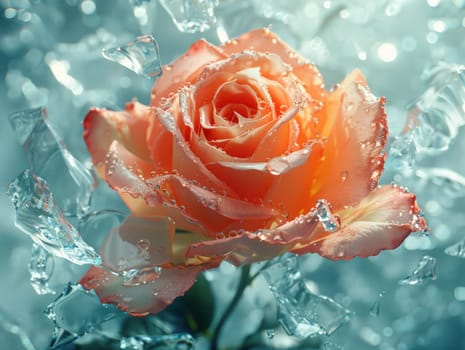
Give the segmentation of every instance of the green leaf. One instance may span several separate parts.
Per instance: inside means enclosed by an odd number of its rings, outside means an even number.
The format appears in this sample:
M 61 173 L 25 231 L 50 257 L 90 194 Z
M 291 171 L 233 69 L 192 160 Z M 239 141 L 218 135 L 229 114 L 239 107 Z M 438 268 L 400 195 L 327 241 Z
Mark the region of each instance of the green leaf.
M 201 273 L 194 284 L 185 294 L 181 299 L 186 313 L 186 318 L 192 331 L 199 333 L 204 333 L 208 330 L 213 318 L 215 306 L 213 293 L 210 284 L 205 277 L 203 273 Z

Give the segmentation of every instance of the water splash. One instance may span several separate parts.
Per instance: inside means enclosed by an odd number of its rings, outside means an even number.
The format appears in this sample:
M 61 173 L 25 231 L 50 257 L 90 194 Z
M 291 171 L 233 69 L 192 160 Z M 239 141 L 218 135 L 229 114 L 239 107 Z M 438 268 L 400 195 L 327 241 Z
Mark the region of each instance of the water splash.
M 145 35 L 137 37 L 133 42 L 126 43 L 126 45 L 114 48 L 110 48 L 102 50 L 102 56 L 108 60 L 119 64 L 139 75 L 149 78 L 158 77 L 162 74 L 161 61 L 159 53 L 158 44 L 152 35 Z
M 277 301 L 278 311 L 278 320 L 281 325 L 288 335 L 292 335 L 301 338 L 306 338 L 312 335 L 324 334 L 330 335 L 336 331 L 342 325 L 350 320 L 352 312 L 328 297 L 310 292 L 306 286 L 299 269 L 297 257 L 289 254 L 287 254 L 277 259 L 263 271 L 263 275 L 270 285 L 270 289 Z
M 87 168 L 68 151 L 63 141 L 50 124 L 48 120 L 45 108 L 38 108 L 14 113 L 9 116 L 9 120 L 16 133 L 19 140 L 23 147 L 29 166 L 33 173 L 45 179 L 49 184 L 56 198 L 58 204 L 65 214 L 70 216 L 81 215 L 89 210 L 91 195 L 94 183 L 92 176 Z
M 53 272 L 54 266 L 54 260 L 53 256 L 49 254 L 46 250 L 37 244 L 33 243 L 32 247 L 31 258 L 29 265 L 30 278 L 31 284 L 37 294 L 41 295 L 48 294 L 55 294 L 56 292 L 49 287 L 48 282 Z
M 413 285 L 422 284 L 429 280 L 434 280 L 437 278 L 436 271 L 436 259 L 429 256 L 425 256 L 420 259 L 412 273 L 410 275 L 399 281 L 399 285 Z
M 111 305 L 102 304 L 94 291 L 88 291 L 79 284 L 69 283 L 57 299 L 48 306 L 45 311 L 46 316 L 52 321 L 55 327 L 54 335 L 50 348 L 57 348 L 76 339 L 81 336 L 92 331 L 102 323 L 103 323 L 123 314 Z
M 216 22 L 216 18 L 214 12 L 215 7 L 218 6 L 218 0 L 160 0 L 160 2 L 172 19 L 179 31 L 187 33 L 194 33 L 203 32 L 210 29 L 212 25 Z
M 8 193 L 16 209 L 16 218 L 15 223 L 17 227 L 29 235 L 34 242 L 52 254 L 66 259 L 78 265 L 88 264 L 101 265 L 101 259 L 94 249 L 86 244 L 82 239 L 76 230 L 65 218 L 62 212 L 57 206 L 46 181 L 39 177 L 32 174 L 30 170 L 26 170 L 10 183 Z
M 170 349 L 177 350 L 194 350 L 195 346 L 195 340 L 190 334 L 186 333 L 180 333 L 178 334 L 149 336 L 145 335 L 137 335 L 129 337 L 125 337 L 120 340 L 120 349 L 131 350 L 166 350 Z
M 321 200 L 317 200 L 315 208 L 317 212 L 317 216 L 319 221 L 322 225 L 325 231 L 332 232 L 337 231 L 340 227 L 340 221 L 338 217 L 331 212 L 330 206 L 329 202 L 323 199 L 319 199 Z
M 462 240 L 446 248 L 444 252 L 448 255 L 451 256 L 465 258 L 465 239 Z

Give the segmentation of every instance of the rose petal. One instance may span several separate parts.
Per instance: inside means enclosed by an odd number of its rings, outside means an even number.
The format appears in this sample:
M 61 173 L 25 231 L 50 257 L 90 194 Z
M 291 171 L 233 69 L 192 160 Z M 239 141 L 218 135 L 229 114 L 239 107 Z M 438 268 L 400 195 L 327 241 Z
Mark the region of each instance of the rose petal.
M 84 128 L 84 139 L 91 154 L 96 169 L 100 176 L 104 178 L 104 163 L 106 155 L 112 142 L 116 140 L 123 144 L 129 150 L 140 158 L 146 160 L 150 159 L 145 136 L 148 125 L 149 107 L 143 105 L 137 102 L 126 103 L 126 110 L 117 112 L 103 109 L 90 109 L 83 122 Z
M 220 50 L 220 49 L 204 40 L 202 39 L 190 46 L 188 50 L 180 57 L 171 64 L 163 67 L 163 74 L 157 80 L 152 90 L 151 105 L 155 107 L 159 105 L 161 99 L 166 98 L 172 93 L 174 93 L 186 84 L 194 82 L 204 65 L 211 62 L 229 57 Z
M 301 241 L 292 251 L 296 253 L 304 253 L 313 252 L 334 260 L 351 259 L 356 256 L 365 257 L 376 255 L 382 250 L 393 249 L 400 245 L 411 232 L 426 230 L 426 222 L 420 215 L 420 210 L 416 202 L 414 194 L 405 191 L 398 187 L 392 185 L 378 187 L 366 197 L 356 206 L 336 212 L 341 221 L 341 229 L 333 233 L 325 232 L 321 227 L 312 234 L 306 244 Z
M 156 313 L 162 310 L 172 303 L 175 298 L 184 294 L 194 283 L 198 274 L 207 267 L 203 266 L 192 266 L 180 268 L 169 268 L 162 269 L 158 279 L 152 280 L 146 283 L 135 286 L 125 286 L 122 276 L 115 275 L 104 269 L 94 266 L 92 266 L 79 282 L 87 289 L 94 289 L 102 303 L 107 303 L 114 304 L 119 308 L 134 316 L 145 316 L 151 313 Z
M 377 186 L 379 178 L 383 169 L 385 157 L 383 150 L 387 139 L 387 122 L 384 107 L 384 98 L 377 98 L 371 94 L 361 73 L 356 70 L 346 77 L 337 89 L 329 95 L 321 113 L 326 116 L 326 120 L 320 121 L 321 136 L 326 139 L 324 158 L 321 162 L 317 172 L 313 175 L 318 181 L 312 188 L 314 200 L 321 198 L 328 200 L 335 210 L 340 210 L 345 205 L 351 205 L 358 202 Z

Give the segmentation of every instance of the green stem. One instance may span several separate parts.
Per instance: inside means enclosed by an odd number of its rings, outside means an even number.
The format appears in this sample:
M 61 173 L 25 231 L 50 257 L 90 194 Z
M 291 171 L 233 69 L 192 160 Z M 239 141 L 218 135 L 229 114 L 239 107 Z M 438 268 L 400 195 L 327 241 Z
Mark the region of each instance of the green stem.
M 210 350 L 218 350 L 218 340 L 224 324 L 236 306 L 246 288 L 252 280 L 249 275 L 250 273 L 251 265 L 247 265 L 242 268 L 239 283 L 235 293 L 230 303 L 224 312 L 222 316 L 213 331 L 210 346 Z

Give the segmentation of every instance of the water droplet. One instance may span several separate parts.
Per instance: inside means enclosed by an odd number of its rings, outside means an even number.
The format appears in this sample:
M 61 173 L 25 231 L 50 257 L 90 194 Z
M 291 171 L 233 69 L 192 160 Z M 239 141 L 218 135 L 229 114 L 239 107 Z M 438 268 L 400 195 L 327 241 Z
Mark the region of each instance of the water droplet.
M 151 246 L 151 242 L 145 239 L 140 239 L 142 240 L 139 240 L 137 244 L 138 244 L 139 248 L 141 248 L 143 250 L 147 251 L 149 250 Z
M 437 278 L 436 273 L 436 259 L 432 257 L 428 256 L 422 257 L 413 271 L 410 275 L 399 281 L 399 284 L 404 285 L 414 285 L 421 284 L 428 280 L 434 280 Z
M 283 114 L 288 110 L 288 106 L 284 105 L 280 105 L 279 110 L 281 114 Z
M 267 338 L 271 339 L 274 338 L 275 334 L 275 330 L 273 329 L 269 329 L 265 331 Z
M 346 181 L 349 175 L 349 172 L 347 171 L 341 171 L 340 173 L 341 179 L 344 183 Z
M 160 293 L 160 289 L 158 288 L 154 288 L 153 291 L 152 295 L 153 294 L 155 296 L 156 296 Z

